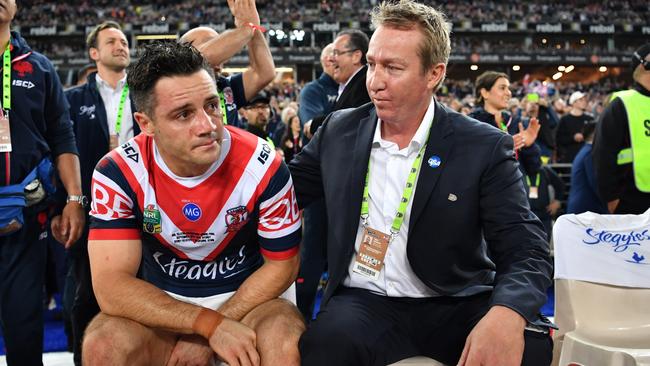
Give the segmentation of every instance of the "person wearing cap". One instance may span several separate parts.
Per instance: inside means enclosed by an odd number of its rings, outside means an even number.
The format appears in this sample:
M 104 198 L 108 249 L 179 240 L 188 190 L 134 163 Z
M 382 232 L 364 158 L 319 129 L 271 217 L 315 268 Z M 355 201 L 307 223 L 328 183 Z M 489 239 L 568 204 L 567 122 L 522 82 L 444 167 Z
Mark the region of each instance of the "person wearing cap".
M 635 51 L 632 57 L 632 65 L 634 85 L 631 89 L 613 94 L 610 102 L 603 113 L 597 128 L 593 151 L 594 164 L 600 196 L 607 205 L 609 212 L 619 214 L 641 214 L 650 207 L 650 42 Z
M 254 0 L 229 0 L 228 5 L 234 18 L 235 28 L 220 34 L 210 27 L 202 26 L 191 29 L 180 38 L 180 43 L 188 43 L 197 48 L 212 66 L 217 76 L 217 86 L 220 98 L 221 108 L 224 114 L 224 123 L 245 129 L 245 125 L 239 118 L 238 109 L 250 102 L 250 98 L 254 96 L 271 82 L 275 76 L 275 67 L 271 53 L 264 36 L 265 28 L 261 26 L 258 12 Z M 242 50 L 245 45 L 248 49 L 249 67 L 242 73 L 236 73 L 226 77 L 220 75 L 224 63 L 233 56 Z
M 557 163 L 571 163 L 583 145 L 585 140 L 582 130 L 585 124 L 593 120 L 593 117 L 589 114 L 585 113 L 588 103 L 588 96 L 584 93 L 580 91 L 575 91 L 570 96 L 569 101 L 570 109 L 569 113 L 561 117 L 556 134 L 557 150 Z
M 241 108 L 240 110 L 247 123 L 247 131 L 267 141 L 272 148 L 275 148 L 273 141 L 267 132 L 267 128 L 271 115 L 270 99 L 265 91 L 262 91 L 250 99 L 247 105 Z

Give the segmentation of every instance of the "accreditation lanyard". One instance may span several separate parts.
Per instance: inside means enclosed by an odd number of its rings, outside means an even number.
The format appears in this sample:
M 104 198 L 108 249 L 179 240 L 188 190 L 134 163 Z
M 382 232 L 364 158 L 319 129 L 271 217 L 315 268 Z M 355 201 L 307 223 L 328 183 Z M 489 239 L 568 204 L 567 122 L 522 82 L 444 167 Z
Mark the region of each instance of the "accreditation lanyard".
M 532 187 L 539 187 L 540 181 L 540 175 L 538 172 L 536 175 L 535 181 L 535 185 Z M 529 187 L 531 186 L 531 181 L 528 175 L 526 175 L 526 181 Z
M 499 126 L 502 131 L 507 132 L 508 132 L 508 128 L 512 121 L 512 115 L 506 124 L 502 122 L 499 122 Z
M 118 108 L 116 120 L 115 133 L 119 136 L 121 129 L 121 125 L 123 117 L 124 109 L 124 107 L 128 93 L 129 89 L 128 84 L 125 84 L 125 85 L 122 91 Z
M 398 209 L 395 217 L 391 226 L 391 239 L 395 237 L 399 232 L 403 223 L 405 213 L 413 192 L 415 183 L 421 166 L 422 158 L 426 145 L 425 143 L 421 148 L 416 157 L 410 170 Z M 361 209 L 361 220 L 365 228 L 367 225 L 367 220 L 369 216 L 369 188 L 370 166 L 370 160 L 368 166 L 363 193 Z
M 11 42 L 8 43 L 3 55 L 3 98 L 2 107 L 6 116 L 11 107 L 11 57 L 10 50 Z
M 223 93 L 222 92 L 218 92 L 220 102 L 220 106 L 223 117 L 223 123 L 224 125 L 228 125 L 227 111 L 225 101 L 225 97 Z

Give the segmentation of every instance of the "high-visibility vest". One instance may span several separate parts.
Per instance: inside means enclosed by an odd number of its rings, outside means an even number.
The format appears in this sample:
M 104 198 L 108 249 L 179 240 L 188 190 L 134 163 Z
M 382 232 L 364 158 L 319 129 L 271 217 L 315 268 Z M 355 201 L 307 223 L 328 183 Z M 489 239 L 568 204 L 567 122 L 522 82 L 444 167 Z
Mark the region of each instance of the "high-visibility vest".
M 620 98 L 624 105 L 627 115 L 632 147 L 619 151 L 616 164 L 621 165 L 632 163 L 633 165 L 635 184 L 640 191 L 650 193 L 650 97 L 644 95 L 635 90 L 628 90 L 619 92 L 613 94 L 611 99 Z

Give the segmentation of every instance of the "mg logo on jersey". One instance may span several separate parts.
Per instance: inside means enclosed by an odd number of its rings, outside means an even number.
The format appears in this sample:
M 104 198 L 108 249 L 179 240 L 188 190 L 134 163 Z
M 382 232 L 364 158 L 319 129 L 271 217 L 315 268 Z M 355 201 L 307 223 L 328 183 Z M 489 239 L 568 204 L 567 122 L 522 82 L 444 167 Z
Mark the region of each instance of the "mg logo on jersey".
M 193 222 L 196 221 L 201 218 L 202 212 L 201 208 L 197 205 L 193 203 L 187 203 L 182 207 L 183 214 L 187 219 Z
M 248 212 L 245 206 L 240 206 L 227 210 L 225 218 L 228 232 L 234 232 L 239 230 L 247 223 L 248 219 Z

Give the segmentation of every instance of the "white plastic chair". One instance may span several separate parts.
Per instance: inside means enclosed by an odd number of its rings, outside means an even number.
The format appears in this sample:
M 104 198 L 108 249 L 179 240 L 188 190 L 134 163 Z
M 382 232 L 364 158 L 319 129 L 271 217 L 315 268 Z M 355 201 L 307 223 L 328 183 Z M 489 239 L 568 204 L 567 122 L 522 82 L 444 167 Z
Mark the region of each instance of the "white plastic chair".
M 650 366 L 650 278 L 645 278 L 649 285 L 641 287 L 631 287 L 585 281 L 580 279 L 571 279 L 571 270 L 566 263 L 579 268 L 581 260 L 585 261 L 583 252 L 572 257 L 568 262 L 561 256 L 574 254 L 566 246 L 579 248 L 585 237 L 576 234 L 581 232 L 576 227 L 591 227 L 595 230 L 608 230 L 614 233 L 622 227 L 630 231 L 630 226 L 641 225 L 636 232 L 641 232 L 646 224 L 650 230 L 649 211 L 643 215 L 621 215 L 617 217 L 613 215 L 598 215 L 591 213 L 579 215 L 565 215 L 559 218 L 554 227 L 553 237 L 555 244 L 556 277 L 555 282 L 555 321 L 560 329 L 555 334 L 554 365 L 565 366 L 572 364 L 590 366 Z M 613 258 L 620 259 L 621 252 L 606 252 L 600 246 L 597 255 L 609 255 L 608 261 Z M 593 271 L 611 272 L 619 270 L 614 266 L 594 266 Z M 638 241 L 641 245 L 633 247 L 641 253 L 643 246 L 650 250 L 650 238 Z M 559 261 L 563 266 L 561 270 L 563 278 L 557 278 Z M 581 269 L 576 277 L 584 276 L 584 262 Z M 604 273 L 593 274 L 596 278 Z M 603 222 L 611 227 L 602 227 Z M 593 246 L 587 250 L 597 250 Z M 615 223 L 621 221 L 620 227 Z M 643 270 L 650 267 L 649 263 Z
M 399 361 L 388 366 L 408 365 L 409 366 L 446 366 L 439 362 L 427 357 L 417 356 L 419 357 L 413 357 Z

